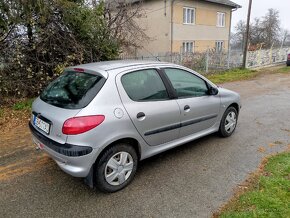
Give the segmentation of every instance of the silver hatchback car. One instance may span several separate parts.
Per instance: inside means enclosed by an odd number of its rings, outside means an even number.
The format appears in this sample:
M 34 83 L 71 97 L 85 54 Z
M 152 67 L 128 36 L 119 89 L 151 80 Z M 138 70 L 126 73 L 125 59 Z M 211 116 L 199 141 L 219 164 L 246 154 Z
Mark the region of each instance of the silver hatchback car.
M 29 126 L 35 143 L 52 157 L 62 170 L 75 177 L 84 177 L 87 184 L 106 192 L 115 192 L 127 186 L 132 180 L 135 174 L 139 161 L 159 153 L 215 132 L 219 132 L 221 136 L 226 137 L 230 136 L 236 128 L 239 112 L 241 107 L 239 94 L 217 86 L 201 75 L 187 68 L 174 64 L 158 62 L 128 61 L 111 61 L 80 65 L 65 69 L 62 75 L 50 84 L 33 103 L 31 120 Z

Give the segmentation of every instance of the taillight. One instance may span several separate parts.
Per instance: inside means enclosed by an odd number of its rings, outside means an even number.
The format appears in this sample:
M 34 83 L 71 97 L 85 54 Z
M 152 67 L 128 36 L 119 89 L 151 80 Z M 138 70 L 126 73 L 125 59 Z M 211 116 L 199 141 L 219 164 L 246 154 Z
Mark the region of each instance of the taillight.
M 290 54 L 288 54 L 288 60 L 290 60 Z
M 62 130 L 63 134 L 70 135 L 75 135 L 83 133 L 88 131 L 96 127 L 102 123 L 105 119 L 105 116 L 103 115 L 95 115 L 93 116 L 86 116 L 70 118 L 64 122 Z

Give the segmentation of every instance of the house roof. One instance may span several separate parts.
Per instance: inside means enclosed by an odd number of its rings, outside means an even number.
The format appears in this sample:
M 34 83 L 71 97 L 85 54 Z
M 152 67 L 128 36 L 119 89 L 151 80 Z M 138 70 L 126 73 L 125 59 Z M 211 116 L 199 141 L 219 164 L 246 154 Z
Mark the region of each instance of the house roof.
M 205 0 L 205 1 L 214 3 L 219 4 L 225 5 L 228 6 L 235 8 L 241 8 L 241 6 L 229 0 Z
M 199 1 L 204 1 L 217 4 L 228 6 L 234 8 L 241 8 L 241 6 L 229 0 L 201 0 Z M 123 0 L 123 1 L 132 3 L 136 3 L 142 1 L 142 0 Z M 107 2 L 110 2 L 110 0 L 107 0 Z M 144 1 L 146 0 L 143 0 Z

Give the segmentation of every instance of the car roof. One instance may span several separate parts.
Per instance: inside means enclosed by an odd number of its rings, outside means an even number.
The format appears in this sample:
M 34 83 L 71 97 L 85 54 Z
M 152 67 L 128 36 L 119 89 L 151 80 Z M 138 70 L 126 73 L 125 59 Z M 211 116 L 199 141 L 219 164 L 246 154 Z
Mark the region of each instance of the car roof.
M 114 61 L 105 61 L 83 64 L 67 68 L 68 69 L 80 68 L 83 69 L 91 71 L 91 73 L 98 73 L 105 77 L 106 79 L 108 76 L 108 72 L 114 70 L 124 68 L 130 68 L 134 67 L 143 66 L 145 66 L 143 67 L 155 65 L 153 66 L 166 65 L 173 65 L 173 64 L 165 62 L 153 61 L 133 60 L 118 60 Z

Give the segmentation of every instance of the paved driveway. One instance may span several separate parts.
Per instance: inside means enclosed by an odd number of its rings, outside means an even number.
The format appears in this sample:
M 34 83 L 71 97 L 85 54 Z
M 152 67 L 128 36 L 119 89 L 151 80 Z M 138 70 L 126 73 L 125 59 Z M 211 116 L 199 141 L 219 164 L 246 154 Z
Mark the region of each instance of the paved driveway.
M 1 217 L 156 217 L 208 217 L 232 196 L 234 188 L 244 181 L 249 173 L 255 170 L 263 157 L 269 154 L 289 149 L 290 139 L 290 75 L 263 75 L 254 80 L 224 84 L 223 86 L 239 92 L 242 96 L 243 106 L 236 132 L 232 137 L 224 139 L 214 135 L 192 142 L 142 162 L 135 178 L 129 187 L 117 193 L 111 194 L 105 194 L 91 190 L 83 184 L 81 179 L 71 177 L 62 172 L 51 159 L 44 154 L 35 150 L 27 128 L 19 127 L 0 137 L 0 211 Z

